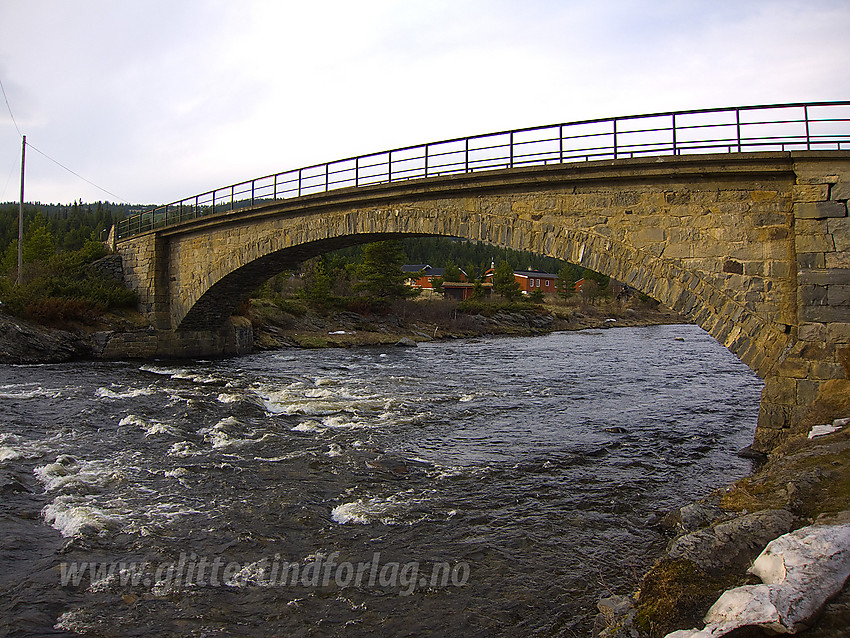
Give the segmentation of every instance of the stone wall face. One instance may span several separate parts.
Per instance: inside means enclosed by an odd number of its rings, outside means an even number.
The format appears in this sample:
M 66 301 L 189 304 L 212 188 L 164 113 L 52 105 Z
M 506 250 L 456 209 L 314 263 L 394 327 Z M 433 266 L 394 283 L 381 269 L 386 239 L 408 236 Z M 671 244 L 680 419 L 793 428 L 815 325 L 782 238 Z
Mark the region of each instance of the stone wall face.
M 95 275 L 107 278 L 119 283 L 123 285 L 124 281 L 123 261 L 121 255 L 117 254 L 112 254 L 92 262 L 88 267 L 90 272 L 94 273 Z
M 231 356 L 251 353 L 253 349 L 253 331 L 250 321 L 243 317 L 233 317 L 217 330 L 193 331 L 183 331 L 159 330 L 152 328 L 119 332 L 104 332 L 92 334 L 93 353 L 96 358 L 108 360 L 167 358 L 191 358 Z
M 850 154 L 753 154 L 657 158 L 499 171 L 344 191 L 279 202 L 226 217 L 205 219 L 119 243 L 121 255 L 136 254 L 136 262 L 124 261 L 130 285 L 137 286 L 145 309 L 164 327 L 195 330 L 218 326 L 229 316 L 242 296 L 280 270 L 331 249 L 390 236 L 439 235 L 456 236 L 559 258 L 602 272 L 641 290 L 694 320 L 760 375 L 767 383 L 759 422 L 774 433 L 762 438 L 765 446 L 793 421 L 817 390 L 818 381 L 844 374 L 836 354 L 850 339 L 850 261 L 850 233 L 846 205 L 850 181 L 835 166 L 850 165 Z
M 769 449 L 784 438 L 784 428 L 798 421 L 817 396 L 821 384 L 826 380 L 847 378 L 847 371 L 841 362 L 850 355 L 850 280 L 850 222 L 847 205 L 850 196 L 850 159 L 841 160 L 831 156 L 819 157 L 815 155 L 796 158 L 794 165 L 795 183 L 792 192 L 797 293 L 796 304 L 795 341 L 784 351 L 775 368 L 766 379 L 760 411 L 760 425 L 756 440 L 760 447 Z

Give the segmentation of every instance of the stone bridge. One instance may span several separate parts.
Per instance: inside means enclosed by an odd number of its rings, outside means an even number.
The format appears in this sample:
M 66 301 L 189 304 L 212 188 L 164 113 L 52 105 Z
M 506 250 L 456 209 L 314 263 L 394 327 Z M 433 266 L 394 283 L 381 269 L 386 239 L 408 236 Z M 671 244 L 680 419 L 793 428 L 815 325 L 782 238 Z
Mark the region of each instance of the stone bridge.
M 230 316 L 243 296 L 273 275 L 327 251 L 376 240 L 414 236 L 451 236 L 554 257 L 604 273 L 649 295 L 693 320 L 765 380 L 756 444 L 768 450 L 811 404 L 824 381 L 848 376 L 843 363 L 850 359 L 850 223 L 846 206 L 850 193 L 850 151 L 794 151 L 654 157 L 526 167 L 428 178 L 338 190 L 259 204 L 253 207 L 187 221 L 117 241 L 127 283 L 138 292 L 141 307 L 156 327 L 159 355 L 205 356 L 239 351 L 246 327 L 232 324 Z

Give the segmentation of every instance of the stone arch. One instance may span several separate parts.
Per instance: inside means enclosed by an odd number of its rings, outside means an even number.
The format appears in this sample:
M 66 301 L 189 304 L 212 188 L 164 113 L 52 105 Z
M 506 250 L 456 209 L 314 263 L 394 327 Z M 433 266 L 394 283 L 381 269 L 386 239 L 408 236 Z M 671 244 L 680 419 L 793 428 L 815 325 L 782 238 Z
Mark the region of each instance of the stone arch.
M 296 220 L 285 228 L 273 227 L 234 250 L 219 255 L 202 276 L 192 279 L 192 287 L 184 293 L 186 312 L 173 315 L 174 324 L 181 330 L 197 330 L 219 325 L 228 317 L 242 294 L 255 288 L 269 277 L 304 260 L 335 249 L 382 239 L 418 236 L 448 236 L 489 243 L 497 246 L 534 252 L 598 271 L 649 295 L 693 320 L 761 376 L 765 376 L 776 359 L 770 355 L 785 347 L 788 337 L 785 325 L 768 322 L 702 276 L 653 251 L 634 247 L 622 241 L 585 230 L 555 226 L 542 220 L 516 218 L 509 228 L 486 215 L 449 214 L 445 209 L 463 207 L 463 201 L 443 201 L 443 214 L 435 215 L 429 209 L 407 210 L 404 216 L 393 210 L 339 212 L 318 229 L 309 217 Z

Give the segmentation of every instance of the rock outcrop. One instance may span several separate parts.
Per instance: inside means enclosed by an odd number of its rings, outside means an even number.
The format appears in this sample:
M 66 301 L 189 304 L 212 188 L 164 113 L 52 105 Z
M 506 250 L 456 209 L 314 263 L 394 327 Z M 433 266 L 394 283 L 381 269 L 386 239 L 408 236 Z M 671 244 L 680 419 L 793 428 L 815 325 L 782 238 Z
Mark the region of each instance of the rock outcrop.
M 91 356 L 91 349 L 84 339 L 69 332 L 31 326 L 26 323 L 0 313 L 0 363 L 13 364 L 56 363 Z

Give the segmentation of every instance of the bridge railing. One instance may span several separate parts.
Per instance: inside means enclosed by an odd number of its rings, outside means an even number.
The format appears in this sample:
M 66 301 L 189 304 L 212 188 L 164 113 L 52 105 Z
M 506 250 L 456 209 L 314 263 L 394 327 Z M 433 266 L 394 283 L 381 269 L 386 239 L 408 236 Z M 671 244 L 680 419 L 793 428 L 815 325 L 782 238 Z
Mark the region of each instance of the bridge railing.
M 227 213 L 276 201 L 351 187 L 358 187 L 425 178 L 526 166 L 663 155 L 803 150 L 850 150 L 850 101 L 751 106 L 671 112 L 582 121 L 504 131 L 399 148 L 310 166 L 269 175 L 205 192 L 131 216 L 119 222 L 117 232 L 118 239 L 206 216 Z

